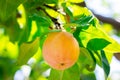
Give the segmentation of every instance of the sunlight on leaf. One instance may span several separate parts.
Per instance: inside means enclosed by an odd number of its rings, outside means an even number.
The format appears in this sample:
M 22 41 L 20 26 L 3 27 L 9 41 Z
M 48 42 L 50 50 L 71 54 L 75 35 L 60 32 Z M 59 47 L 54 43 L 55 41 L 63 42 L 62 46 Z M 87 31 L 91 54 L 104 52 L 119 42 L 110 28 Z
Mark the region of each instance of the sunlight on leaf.
M 7 36 L 2 35 L 1 37 L 0 35 L 0 56 L 3 56 L 1 55 L 6 56 L 12 59 L 16 59 L 16 58 L 18 54 L 18 47 L 17 43 L 13 44 L 13 43 L 9 41 L 9 37 Z
M 107 32 L 109 34 L 114 34 L 113 26 L 109 24 L 105 23 L 104 24 L 103 23 L 101 28 L 103 31 L 104 29 L 106 33 Z
M 40 76 L 39 77 L 37 80 L 49 80 L 45 78 L 46 77 Z
M 37 31 L 37 26 L 35 21 L 32 21 L 32 26 L 29 38 L 29 41 L 31 41 L 34 35 Z
M 36 59 L 36 61 L 39 61 L 42 57 L 41 49 L 39 47 L 38 49 L 34 56 L 32 57 Z
M 6 46 L 9 41 L 9 40 L 8 36 L 6 36 L 2 35 L 1 37 L 0 35 L 0 52 L 1 52 L 4 50 Z M 3 53 L 0 53 L 1 54 Z
M 70 5 L 69 8 L 70 6 L 72 13 L 73 11 L 73 16 L 77 16 L 85 14 L 86 15 L 90 15 L 91 13 L 87 8 L 76 6 L 78 5 Z
M 47 7 L 46 11 L 49 15 L 55 18 L 57 18 L 59 14 L 59 13 L 51 9 L 48 9 Z
M 10 42 L 6 45 L 6 49 L 8 53 L 8 56 L 13 59 L 17 59 L 16 58 L 18 55 L 18 47 L 17 43 L 13 44 L 14 43 Z
M 25 10 L 22 4 L 19 6 L 18 7 L 18 11 L 21 16 L 21 17 L 17 19 L 18 22 L 20 26 L 20 28 L 23 28 L 25 26 L 26 22 L 26 17 Z
M 110 44 L 103 49 L 106 51 L 112 53 L 116 52 L 120 52 L 120 44 L 118 44 L 115 40 L 110 37 L 103 31 L 102 31 L 100 27 L 95 27 L 91 26 L 86 30 L 84 30 L 84 31 L 80 33 L 80 38 L 81 38 L 84 45 L 85 46 L 87 46 L 87 44 L 90 39 L 97 38 L 102 38 L 110 42 L 112 44 Z M 99 44 L 100 44 L 100 43 L 99 42 Z

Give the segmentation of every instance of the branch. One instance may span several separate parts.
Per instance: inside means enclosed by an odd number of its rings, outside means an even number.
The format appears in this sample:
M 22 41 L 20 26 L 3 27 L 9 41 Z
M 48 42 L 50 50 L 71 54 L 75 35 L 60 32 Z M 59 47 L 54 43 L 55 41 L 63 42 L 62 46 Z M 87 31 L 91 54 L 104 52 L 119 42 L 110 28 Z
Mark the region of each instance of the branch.
M 120 30 L 120 22 L 116 21 L 115 19 L 103 16 L 93 13 L 98 19 L 104 23 L 108 23 L 112 25 L 116 30 Z
M 114 55 L 119 61 L 120 59 L 120 53 L 115 53 Z
M 95 13 L 91 10 L 92 12 L 97 18 L 98 19 L 102 22 L 104 23 L 108 23 L 112 25 L 116 30 L 120 31 L 120 22 L 119 22 L 112 18 L 103 16 L 101 15 L 99 15 Z M 85 2 L 81 2 L 83 3 L 74 3 L 77 5 L 83 7 L 87 7 Z M 88 7 L 88 9 L 89 9 L 89 8 Z

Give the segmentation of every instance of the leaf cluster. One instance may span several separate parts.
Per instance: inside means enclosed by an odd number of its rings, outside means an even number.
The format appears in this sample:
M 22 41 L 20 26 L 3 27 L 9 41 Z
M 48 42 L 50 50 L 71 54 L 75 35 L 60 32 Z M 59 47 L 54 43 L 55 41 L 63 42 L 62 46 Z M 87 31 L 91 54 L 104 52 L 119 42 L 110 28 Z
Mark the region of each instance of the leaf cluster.
M 101 27 L 99 22 L 89 9 L 80 5 L 78 5 L 84 1 L 82 0 L 16 0 L 0 0 L 0 31 L 4 30 L 2 31 L 4 32 L 0 32 L 0 45 L 1 43 L 0 50 L 0 57 L 5 57 L 2 53 L 5 49 L 8 57 L 8 55 L 12 55 L 13 51 L 10 50 L 16 50 L 16 55 L 18 55 L 19 56 L 14 58 L 16 64 L 20 66 L 27 64 L 28 65 L 32 67 L 32 71 L 30 77 L 32 79 L 36 80 L 39 78 L 43 78 L 46 80 L 89 80 L 96 80 L 96 77 L 94 72 L 96 65 L 98 65 L 103 68 L 106 78 L 108 77 L 110 70 L 110 63 L 113 53 L 118 52 L 120 52 L 120 45 L 114 40 L 106 33 L 105 33 Z M 42 49 L 42 45 L 48 33 L 53 32 L 60 31 L 64 30 L 74 35 L 74 36 L 77 40 L 79 44 L 80 50 L 80 55 L 78 60 L 75 65 L 68 69 L 64 71 L 60 71 L 53 69 L 52 69 L 47 65 L 43 59 L 41 51 Z M 50 69 L 50 75 L 48 76 L 43 75 L 44 72 L 49 69 Z M 35 59 L 36 63 L 31 65 L 29 62 L 30 59 Z M 0 63 L 0 71 L 3 67 L 3 63 Z M 10 45 L 10 49 L 6 47 L 6 45 Z M 4 40 L 8 42 L 5 44 Z M 3 73 L 1 72 L 0 72 L 1 75 Z

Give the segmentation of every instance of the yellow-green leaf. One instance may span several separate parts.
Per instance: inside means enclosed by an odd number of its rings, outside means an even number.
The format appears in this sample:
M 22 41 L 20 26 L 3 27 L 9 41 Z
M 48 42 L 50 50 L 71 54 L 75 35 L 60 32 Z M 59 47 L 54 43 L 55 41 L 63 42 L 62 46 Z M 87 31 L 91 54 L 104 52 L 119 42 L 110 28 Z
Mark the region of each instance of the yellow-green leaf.
M 85 45 L 83 46 L 87 46 L 87 44 L 90 39 L 97 38 L 102 38 L 110 42 L 112 44 L 110 44 L 104 48 L 104 50 L 111 53 L 120 52 L 120 44 L 119 44 L 112 38 L 107 34 L 99 27 L 95 27 L 91 26 L 86 30 L 84 30 L 84 31 L 80 33 L 80 38 L 82 39 L 82 43 Z M 98 45 L 100 44 L 99 42 Z M 99 26 L 99 25 L 98 24 L 98 26 Z
M 25 43 L 21 44 L 19 54 L 17 61 L 17 65 L 21 65 L 26 64 L 29 59 L 36 53 L 39 47 L 39 38 L 37 37 L 34 41 L 29 43 Z

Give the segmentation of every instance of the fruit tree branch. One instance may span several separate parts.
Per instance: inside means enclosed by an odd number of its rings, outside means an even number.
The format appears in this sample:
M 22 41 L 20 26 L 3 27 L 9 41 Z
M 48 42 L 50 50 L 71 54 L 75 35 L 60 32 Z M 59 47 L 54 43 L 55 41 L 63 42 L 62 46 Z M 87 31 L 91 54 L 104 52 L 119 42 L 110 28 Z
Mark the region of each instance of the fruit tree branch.
M 112 25 L 116 30 L 120 30 L 120 22 L 119 22 L 112 18 L 107 17 L 93 13 L 97 18 L 98 19 L 104 23 L 108 23 Z
M 95 13 L 91 10 L 93 13 L 97 18 L 99 20 L 104 23 L 108 23 L 112 25 L 114 28 L 115 29 L 119 31 L 120 31 L 120 22 L 119 22 L 116 20 L 112 18 L 103 16 Z M 87 7 L 85 2 L 81 2 L 83 3 L 77 3 L 76 5 L 83 7 Z

